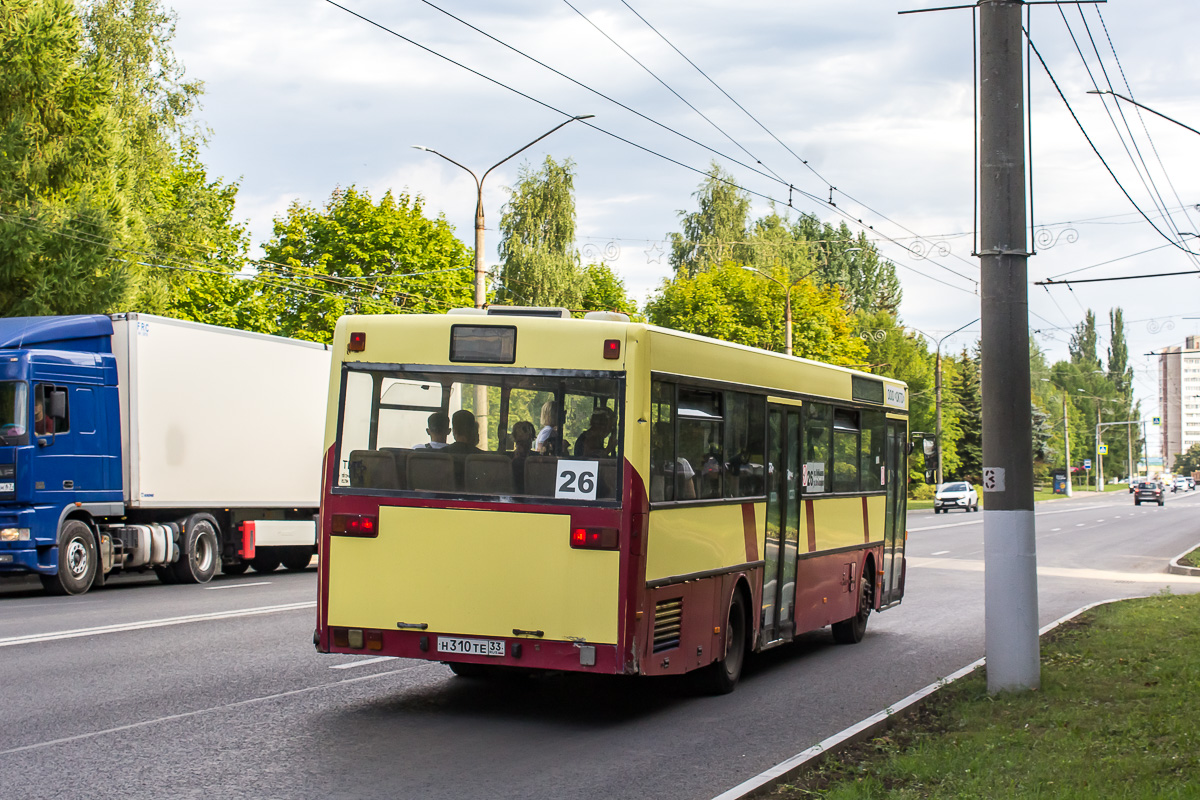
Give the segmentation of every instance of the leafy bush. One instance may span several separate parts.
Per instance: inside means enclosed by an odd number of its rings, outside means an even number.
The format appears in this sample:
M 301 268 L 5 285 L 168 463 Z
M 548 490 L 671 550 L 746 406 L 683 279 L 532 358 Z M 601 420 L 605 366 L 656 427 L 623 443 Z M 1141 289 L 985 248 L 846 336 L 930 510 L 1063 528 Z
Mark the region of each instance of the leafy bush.
M 917 500 L 933 500 L 936 492 L 936 486 L 929 484 L 910 484 L 909 491 L 909 498 Z

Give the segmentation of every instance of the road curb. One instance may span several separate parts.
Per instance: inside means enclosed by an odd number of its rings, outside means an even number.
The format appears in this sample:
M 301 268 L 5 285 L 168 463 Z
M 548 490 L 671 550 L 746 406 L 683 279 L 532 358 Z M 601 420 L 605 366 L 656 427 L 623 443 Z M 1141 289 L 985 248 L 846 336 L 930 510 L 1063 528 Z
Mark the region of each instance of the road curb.
M 986 663 L 986 658 L 980 658 L 955 672 L 909 695 L 896 703 L 755 776 L 717 796 L 712 800 L 746 800 L 763 794 L 801 773 L 818 765 L 825 757 L 837 753 L 845 746 L 873 738 L 902 719 L 940 689 L 971 674 Z M 1100 606 L 1138 597 L 1107 599 L 1083 606 L 1041 628 L 1038 633 L 1040 637 L 1087 611 Z
M 1200 577 L 1200 568 L 1193 567 L 1180 564 L 1179 561 L 1194 550 L 1200 547 L 1200 542 L 1198 544 L 1186 550 L 1170 560 L 1167 569 L 1167 573 L 1187 576 Z

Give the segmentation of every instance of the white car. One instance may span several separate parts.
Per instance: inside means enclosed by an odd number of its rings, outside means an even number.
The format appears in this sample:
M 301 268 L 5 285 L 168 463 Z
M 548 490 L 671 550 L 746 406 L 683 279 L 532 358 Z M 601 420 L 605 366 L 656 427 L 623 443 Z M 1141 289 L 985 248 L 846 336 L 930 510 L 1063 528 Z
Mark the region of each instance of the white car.
M 953 508 L 958 508 L 968 512 L 977 512 L 979 508 L 977 492 L 971 484 L 966 482 L 951 482 L 939 485 L 935 493 L 934 510 L 935 514 L 947 511 Z
M 1174 479 L 1172 490 L 1173 492 L 1184 491 L 1189 491 L 1190 487 L 1188 479 L 1182 476 L 1179 476 Z

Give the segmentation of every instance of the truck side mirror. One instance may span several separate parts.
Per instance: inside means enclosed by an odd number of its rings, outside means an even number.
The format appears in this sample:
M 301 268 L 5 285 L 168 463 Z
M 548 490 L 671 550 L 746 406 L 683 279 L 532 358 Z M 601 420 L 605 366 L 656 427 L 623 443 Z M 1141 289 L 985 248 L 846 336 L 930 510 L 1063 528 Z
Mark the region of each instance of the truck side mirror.
M 48 416 L 56 420 L 62 420 L 66 418 L 66 410 L 67 400 L 66 389 L 61 387 L 47 387 L 49 393 L 48 402 Z

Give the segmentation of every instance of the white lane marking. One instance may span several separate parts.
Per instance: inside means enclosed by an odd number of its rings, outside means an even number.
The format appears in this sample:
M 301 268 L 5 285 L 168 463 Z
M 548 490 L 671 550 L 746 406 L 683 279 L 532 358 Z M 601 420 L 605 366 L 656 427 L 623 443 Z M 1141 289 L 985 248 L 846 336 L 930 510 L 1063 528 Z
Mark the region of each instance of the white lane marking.
M 392 660 L 394 657 L 381 656 L 331 666 L 330 669 L 344 670 L 378 663 Z
M 206 621 L 268 614 L 313 608 L 317 605 L 315 601 L 260 607 L 141 621 L 88 628 L 2 638 L 0 642 L 1 647 L 53 641 L 152 628 L 163 627 Z
M 1200 578 L 1159 573 L 1141 573 L 1101 570 L 1081 568 L 1043 567 L 1039 566 L 1037 570 L 1039 577 L 1056 577 L 1089 580 L 1118 581 L 1136 583 L 1163 584 L 1200 584 Z M 906 562 L 910 567 L 917 568 L 925 567 L 967 572 L 984 572 L 984 560 L 906 557 Z
M 1074 527 L 1085 527 L 1087 523 L 1079 523 Z
M 22 746 L 6 750 L 0 752 L 2 756 L 98 737 L 104 735 L 125 731 L 221 711 L 326 689 L 430 667 L 441 667 L 432 661 L 415 665 L 395 670 L 339 680 L 332 682 L 239 701 L 223 705 L 170 715 L 100 730 Z
M 255 582 L 236 584 L 223 585 L 219 586 L 205 587 L 205 590 L 213 590 L 232 589 L 266 585 L 270 585 L 272 581 L 263 581 L 259 582 Z
M 1097 523 L 1101 523 L 1105 521 L 1104 519 L 1100 519 L 1096 520 Z
M 982 518 L 977 518 L 968 522 L 964 522 L 922 527 L 912 527 L 908 528 L 909 532 L 914 532 L 957 527 L 982 523 Z M 1035 516 L 1038 518 L 1045 516 L 1057 514 L 1072 513 L 1096 508 L 1101 506 L 1095 505 L 1087 505 L 1068 509 L 1049 511 L 1041 511 L 1035 510 Z M 986 515 L 986 508 L 984 512 Z
M 1062 530 L 1061 526 L 1057 528 L 1053 528 L 1050 532 L 1057 532 Z
M 944 551 L 937 551 L 931 554 L 932 556 L 936 556 L 943 555 L 950 553 L 952 551 L 946 550 L 942 550 Z

